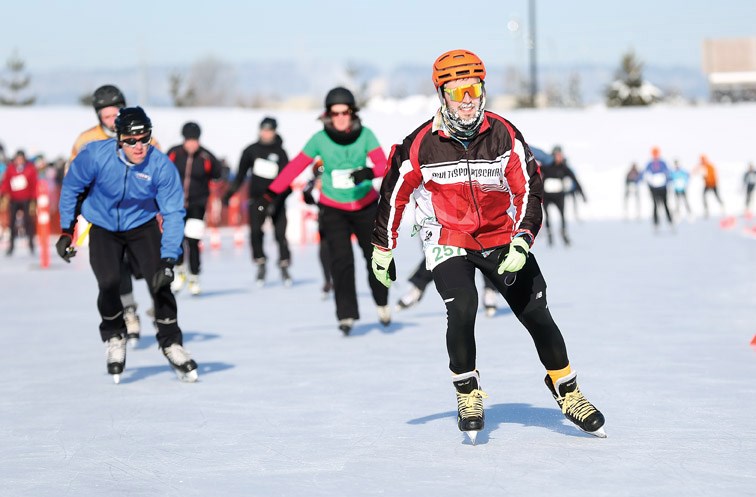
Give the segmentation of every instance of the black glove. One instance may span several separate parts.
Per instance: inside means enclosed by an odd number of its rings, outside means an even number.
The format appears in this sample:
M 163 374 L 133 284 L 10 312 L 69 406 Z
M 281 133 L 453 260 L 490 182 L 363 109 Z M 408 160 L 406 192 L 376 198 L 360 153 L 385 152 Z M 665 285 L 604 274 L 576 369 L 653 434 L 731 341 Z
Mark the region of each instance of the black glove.
M 60 257 L 64 259 L 68 263 L 70 263 L 70 259 L 76 255 L 76 248 L 71 246 L 73 241 L 72 238 L 72 230 L 64 230 L 56 243 L 56 250 Z
M 358 169 L 352 172 L 350 176 L 353 180 L 355 185 L 359 184 L 366 180 L 372 180 L 375 176 L 372 168 L 364 167 L 365 168 Z
M 253 206 L 254 210 L 261 212 L 266 211 L 271 203 L 276 197 L 278 195 L 270 190 L 266 190 L 264 194 L 256 199 L 255 200 Z
M 174 276 L 173 268 L 176 263 L 176 259 L 170 258 L 162 258 L 158 271 L 153 275 L 152 282 L 153 291 L 157 292 L 159 290 L 163 287 L 169 285 L 173 282 Z

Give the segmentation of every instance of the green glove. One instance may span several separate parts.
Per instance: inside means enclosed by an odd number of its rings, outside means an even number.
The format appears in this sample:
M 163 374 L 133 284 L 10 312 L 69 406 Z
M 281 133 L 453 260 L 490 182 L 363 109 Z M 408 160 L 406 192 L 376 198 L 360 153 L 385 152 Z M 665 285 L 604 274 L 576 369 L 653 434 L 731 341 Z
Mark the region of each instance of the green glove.
M 497 273 L 502 274 L 506 272 L 514 273 L 522 269 L 526 262 L 529 250 L 529 246 L 526 240 L 522 237 L 515 237 L 512 241 L 508 252 L 505 258 L 499 265 Z
M 396 271 L 393 259 L 392 251 L 388 249 L 384 249 L 374 246 L 374 247 L 371 259 L 371 266 L 374 275 L 379 282 L 388 288 L 390 287 L 392 281 L 395 281 L 396 277 Z

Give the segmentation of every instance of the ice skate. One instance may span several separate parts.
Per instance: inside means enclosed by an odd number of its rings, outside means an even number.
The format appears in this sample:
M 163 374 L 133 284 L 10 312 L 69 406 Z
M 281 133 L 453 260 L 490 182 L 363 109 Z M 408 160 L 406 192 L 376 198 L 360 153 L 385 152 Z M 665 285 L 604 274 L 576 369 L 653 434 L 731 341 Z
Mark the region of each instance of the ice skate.
M 126 350 L 126 339 L 119 335 L 112 337 L 105 343 L 106 347 L 106 361 L 108 374 L 112 375 L 113 382 L 117 384 L 120 382 L 120 376 L 123 371 L 125 366 Z
M 458 428 L 467 435 L 474 446 L 478 432 L 484 428 L 484 420 L 483 399 L 488 397 L 487 394 L 480 389 L 480 380 L 478 371 L 472 371 L 465 373 L 452 376 L 453 383 L 456 390 L 456 394 L 458 407 Z
M 265 283 L 266 272 L 265 259 L 256 259 L 255 262 L 257 266 L 256 281 L 256 285 L 259 287 L 263 287 Z
M 283 283 L 285 287 L 291 287 L 293 283 L 292 279 L 288 270 L 288 266 L 281 266 L 280 271 L 281 269 L 281 275 Z
M 390 325 L 391 321 L 391 310 L 389 304 L 384 306 L 377 306 L 377 311 L 380 323 L 385 327 Z
M 344 318 L 339 320 L 339 328 L 345 336 L 349 335 L 354 325 L 354 318 Z
M 183 267 L 179 267 L 176 272 L 173 282 L 171 284 L 171 290 L 173 293 L 177 293 L 181 291 L 186 283 L 187 277 L 186 273 Z
M 562 233 L 562 238 L 565 245 L 566 246 L 570 246 L 571 242 L 566 230 L 562 230 L 561 235 Z
M 554 386 L 550 376 L 546 375 L 545 382 L 561 409 L 566 418 L 583 431 L 600 438 L 606 438 L 606 434 L 603 428 L 605 421 L 603 414 L 594 407 L 584 396 L 579 390 L 576 379 L 576 373 L 574 370 L 572 373 L 558 380 Z
M 398 311 L 409 308 L 415 305 L 419 302 L 423 295 L 424 291 L 418 288 L 414 285 L 411 285 L 410 289 L 401 297 L 397 304 L 396 309 Z
M 135 348 L 139 341 L 141 328 L 140 319 L 136 311 L 136 305 L 125 306 L 123 316 L 126 327 L 126 336 L 128 347 Z
M 199 283 L 199 279 L 198 275 L 193 275 L 188 276 L 188 288 L 191 295 L 196 296 L 201 293 L 201 288 Z
M 497 308 L 497 304 L 496 302 L 498 294 L 496 290 L 489 288 L 485 288 L 484 291 L 483 302 L 484 300 L 485 313 L 487 317 L 492 317 L 496 314 Z
M 187 351 L 179 343 L 174 343 L 167 347 L 161 349 L 163 353 L 181 381 L 186 382 L 194 382 L 198 381 L 197 363 L 192 359 Z

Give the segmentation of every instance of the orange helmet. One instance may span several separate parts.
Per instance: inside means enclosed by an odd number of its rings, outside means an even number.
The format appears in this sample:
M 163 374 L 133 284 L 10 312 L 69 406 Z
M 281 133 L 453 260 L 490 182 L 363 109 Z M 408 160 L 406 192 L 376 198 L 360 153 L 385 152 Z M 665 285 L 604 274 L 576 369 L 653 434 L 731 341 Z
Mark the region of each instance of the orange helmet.
M 449 81 L 466 78 L 477 77 L 484 81 L 487 72 L 481 59 L 476 55 L 470 51 L 459 49 L 446 52 L 437 58 L 433 65 L 433 73 L 432 75 L 434 84 L 437 89 L 445 83 Z

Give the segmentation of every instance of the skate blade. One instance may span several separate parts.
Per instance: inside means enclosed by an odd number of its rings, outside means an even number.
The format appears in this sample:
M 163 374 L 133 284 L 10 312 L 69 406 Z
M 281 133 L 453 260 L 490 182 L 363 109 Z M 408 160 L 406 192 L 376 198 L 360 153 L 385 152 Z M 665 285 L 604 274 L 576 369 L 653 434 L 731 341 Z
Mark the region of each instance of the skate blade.
M 265 283 L 264 280 L 257 280 L 256 282 L 256 286 L 259 288 L 261 288 L 263 287 Z
M 120 382 L 120 374 L 113 374 L 112 377 L 113 381 L 115 384 L 119 384 Z
M 607 438 L 607 434 L 605 432 L 603 427 L 600 427 L 600 428 L 592 432 L 582 430 L 589 434 L 599 438 Z
M 174 368 L 174 372 L 175 371 L 179 380 L 183 382 L 189 383 L 193 383 L 198 381 L 198 373 L 196 369 L 188 372 L 183 372 L 178 370 Z
M 493 317 L 496 313 L 496 307 L 487 307 L 485 311 L 485 315 L 488 317 Z
M 139 337 L 131 337 L 127 339 L 127 345 L 128 347 L 133 349 L 136 348 L 139 342 Z
M 476 440 L 478 432 L 479 431 L 472 430 L 471 431 L 467 431 L 463 432 L 465 433 L 472 444 L 472 445 L 476 445 Z
M 283 285 L 286 287 L 291 287 L 293 285 L 293 281 L 291 279 L 287 279 L 283 281 Z

